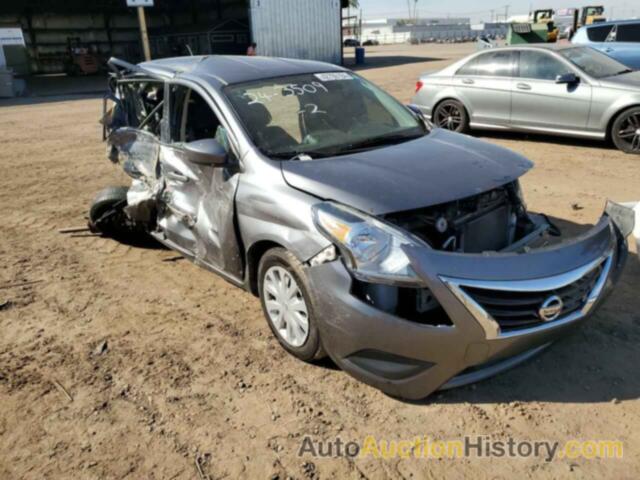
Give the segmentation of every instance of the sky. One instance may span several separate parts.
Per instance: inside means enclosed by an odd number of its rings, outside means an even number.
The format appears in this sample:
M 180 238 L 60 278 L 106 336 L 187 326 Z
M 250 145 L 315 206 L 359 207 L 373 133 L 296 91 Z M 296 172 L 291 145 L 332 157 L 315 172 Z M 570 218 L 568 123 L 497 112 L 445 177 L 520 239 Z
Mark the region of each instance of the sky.
M 446 2 L 431 0 L 417 0 L 418 17 L 438 17 L 455 16 L 470 17 L 473 22 L 490 21 L 492 8 L 494 16 L 500 15 L 504 19 L 505 8 L 508 4 L 508 15 L 528 14 L 530 9 L 579 7 L 587 5 L 605 5 L 605 14 L 608 19 L 618 19 L 640 17 L 640 0 L 583 0 L 579 2 L 568 0 L 460 0 Z M 364 19 L 408 17 L 408 12 L 407 0 L 359 0 Z M 408 0 L 413 4 L 414 0 Z

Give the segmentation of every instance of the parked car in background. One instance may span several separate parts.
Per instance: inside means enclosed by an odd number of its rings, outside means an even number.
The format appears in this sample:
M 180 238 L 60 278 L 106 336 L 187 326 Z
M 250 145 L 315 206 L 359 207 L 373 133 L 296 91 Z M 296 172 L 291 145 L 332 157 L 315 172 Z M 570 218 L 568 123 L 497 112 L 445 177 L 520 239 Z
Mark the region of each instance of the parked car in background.
M 477 50 L 481 50 L 490 48 L 494 48 L 496 45 L 486 36 L 480 36 L 477 40 L 476 44 L 476 48 Z
M 360 42 L 357 39 L 353 38 L 348 38 L 344 40 L 343 44 L 347 47 L 358 47 L 360 46 Z
M 365 41 L 364 41 L 362 45 L 365 46 L 377 46 L 380 44 L 378 40 L 374 39 L 369 39 Z
M 572 43 L 582 45 L 587 45 L 597 49 L 603 52 L 627 66 L 636 70 L 640 70 L 640 20 L 629 20 L 627 21 L 614 21 L 598 23 L 582 27 L 576 33 L 572 39 Z
M 112 59 L 112 110 L 103 116 L 110 156 L 132 178 L 130 187 L 111 187 L 99 193 L 90 210 L 91 228 L 108 234 L 129 228 L 143 232 L 205 268 L 260 297 L 267 323 L 284 350 L 307 362 L 328 354 L 340 367 L 357 378 L 395 396 L 419 399 L 439 388 L 453 387 L 485 378 L 525 360 L 583 323 L 600 305 L 620 275 L 627 253 L 626 237 L 633 228 L 633 211 L 609 202 L 598 224 L 576 238 L 565 237 L 544 215 L 528 212 L 518 180 L 533 166 L 529 160 L 502 147 L 442 129 L 431 129 L 424 118 L 363 78 L 339 66 L 317 62 L 264 57 L 194 56 L 163 59 L 135 65 Z
M 640 72 L 635 72 L 612 58 L 592 48 L 583 46 L 538 44 L 487 49 L 471 55 L 438 72 L 424 75 L 419 78 L 412 102 L 437 126 L 460 132 L 466 131 L 469 127 L 536 132 L 606 140 L 610 138 L 619 149 L 628 153 L 640 154 Z

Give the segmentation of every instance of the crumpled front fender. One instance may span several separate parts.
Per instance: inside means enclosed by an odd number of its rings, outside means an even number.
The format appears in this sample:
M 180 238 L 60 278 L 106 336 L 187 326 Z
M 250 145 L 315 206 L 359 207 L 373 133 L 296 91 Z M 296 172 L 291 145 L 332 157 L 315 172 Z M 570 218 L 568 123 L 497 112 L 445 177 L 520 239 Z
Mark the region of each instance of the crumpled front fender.
M 419 275 L 451 319 L 452 326 L 419 324 L 380 310 L 351 294 L 353 281 L 343 263 L 336 261 L 308 269 L 323 343 L 334 362 L 353 376 L 392 395 L 412 399 L 423 398 L 439 388 L 457 386 L 485 378 L 528 358 L 573 329 L 594 312 L 618 279 L 627 254 L 626 236 L 633 227 L 632 211 L 616 204 L 609 204 L 601 220 L 586 233 L 553 246 L 522 253 L 501 253 L 467 254 L 446 252 L 418 246 L 404 247 L 415 272 Z M 470 292 L 484 288 L 487 295 L 509 300 L 512 293 L 515 304 L 521 300 L 519 296 L 533 294 L 544 300 L 570 290 L 575 283 L 586 293 L 572 304 L 570 311 L 562 312 L 550 321 L 540 321 L 521 329 L 502 326 Z

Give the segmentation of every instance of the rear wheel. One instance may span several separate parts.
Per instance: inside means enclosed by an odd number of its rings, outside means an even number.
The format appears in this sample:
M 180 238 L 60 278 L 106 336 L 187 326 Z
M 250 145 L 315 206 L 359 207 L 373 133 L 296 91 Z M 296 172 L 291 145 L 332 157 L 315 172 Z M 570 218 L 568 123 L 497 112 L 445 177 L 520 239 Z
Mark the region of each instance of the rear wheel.
M 133 235 L 138 235 L 143 231 L 140 225 L 135 224 L 125 213 L 124 208 L 127 204 L 127 197 L 128 187 L 124 186 L 114 186 L 105 188 L 98 193 L 92 202 L 89 213 L 89 226 L 92 231 L 101 233 L 107 236 L 116 237 L 127 237 Z
M 463 104 L 456 100 L 451 99 L 449 100 L 445 100 L 437 105 L 432 116 L 432 122 L 438 127 L 461 133 L 467 131 L 469 122 L 466 110 Z
M 616 119 L 611 128 L 611 138 L 617 148 L 627 153 L 631 153 L 640 154 L 640 107 L 635 107 L 622 112 Z
M 324 353 L 320 342 L 320 338 L 307 281 L 303 266 L 294 255 L 282 248 L 273 248 L 265 253 L 260 261 L 258 272 L 258 286 L 263 312 L 272 331 L 284 349 L 301 360 L 306 361 L 322 358 Z

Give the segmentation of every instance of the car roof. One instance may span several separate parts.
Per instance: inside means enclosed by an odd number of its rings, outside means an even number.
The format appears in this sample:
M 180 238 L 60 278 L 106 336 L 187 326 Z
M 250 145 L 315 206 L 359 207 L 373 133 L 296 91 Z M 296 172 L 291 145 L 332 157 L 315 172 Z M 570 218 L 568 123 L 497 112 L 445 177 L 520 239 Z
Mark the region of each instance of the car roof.
M 283 58 L 255 56 L 236 56 L 208 55 L 206 56 L 190 56 L 167 58 L 145 62 L 138 64 L 142 69 L 153 74 L 169 78 L 187 74 L 203 77 L 210 83 L 218 87 L 229 84 L 249 82 L 263 79 L 294 75 L 322 72 L 345 71 L 343 67 L 323 62 Z
M 624 24 L 640 24 L 640 19 L 632 19 L 630 20 L 613 20 L 602 22 L 598 22 L 588 25 L 583 26 L 583 28 L 591 28 L 601 26 L 617 25 Z

